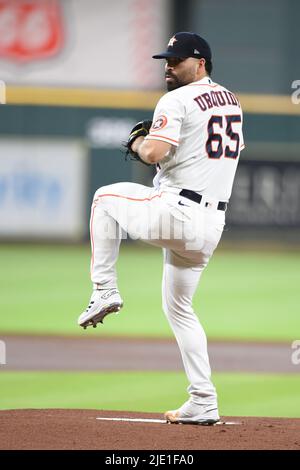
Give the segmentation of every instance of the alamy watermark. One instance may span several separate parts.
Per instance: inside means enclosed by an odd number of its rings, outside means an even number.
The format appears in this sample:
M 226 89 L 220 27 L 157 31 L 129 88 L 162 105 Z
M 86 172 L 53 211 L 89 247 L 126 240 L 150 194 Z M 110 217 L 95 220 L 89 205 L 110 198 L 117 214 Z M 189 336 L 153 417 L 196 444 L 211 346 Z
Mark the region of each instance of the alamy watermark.
M 293 365 L 299 365 L 300 363 L 300 340 L 294 340 L 291 346 L 291 348 L 295 350 L 292 354 L 291 357 L 291 361 Z
M 0 340 L 0 366 L 2 365 L 6 365 L 6 345 L 4 341 Z
M 179 197 L 180 206 L 177 201 L 177 207 L 173 204 L 167 204 L 168 200 L 166 195 L 166 202 L 160 206 L 160 210 L 154 205 L 144 204 L 142 213 L 138 204 L 132 204 L 131 199 L 122 198 L 122 204 L 116 204 L 115 201 L 110 201 L 105 198 L 100 204 L 101 196 L 99 192 L 99 198 L 95 196 L 91 217 L 91 232 L 99 240 L 108 240 L 125 239 L 129 236 L 133 240 L 139 240 L 149 241 L 160 244 L 163 240 L 167 243 L 177 242 L 177 246 L 184 246 L 186 250 L 193 251 L 198 251 L 202 249 L 207 239 L 213 243 L 216 237 L 214 227 L 209 234 L 205 222 L 205 215 L 203 211 L 199 210 L 199 205 L 193 203 L 189 204 L 189 200 L 182 201 Z M 112 217 L 106 217 L 106 213 L 112 215 Z M 174 199 L 174 194 L 169 197 Z M 153 196 L 154 199 L 159 196 Z
M 300 104 L 300 80 L 294 80 L 291 85 L 291 88 L 296 90 L 292 93 L 291 97 L 291 100 L 293 104 Z
M 0 105 L 6 103 L 6 86 L 4 81 L 0 80 Z

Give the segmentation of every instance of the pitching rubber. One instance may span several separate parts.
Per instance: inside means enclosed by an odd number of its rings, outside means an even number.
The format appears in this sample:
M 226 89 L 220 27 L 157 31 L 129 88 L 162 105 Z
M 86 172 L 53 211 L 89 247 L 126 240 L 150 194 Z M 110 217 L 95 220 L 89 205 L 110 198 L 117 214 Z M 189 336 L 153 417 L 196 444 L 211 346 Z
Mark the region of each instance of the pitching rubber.
M 197 422 L 191 422 L 193 421 L 183 423 L 179 422 L 174 423 L 176 422 L 170 423 L 172 422 L 165 420 L 167 419 L 160 419 L 138 418 L 131 418 L 111 417 L 96 417 L 96 420 L 103 421 L 129 422 L 136 423 L 143 423 L 170 424 L 183 424 L 204 425 L 208 425 L 212 426 L 219 425 L 238 425 L 242 424 L 240 422 L 222 421 L 221 420 L 212 422 L 208 424 L 205 424 Z

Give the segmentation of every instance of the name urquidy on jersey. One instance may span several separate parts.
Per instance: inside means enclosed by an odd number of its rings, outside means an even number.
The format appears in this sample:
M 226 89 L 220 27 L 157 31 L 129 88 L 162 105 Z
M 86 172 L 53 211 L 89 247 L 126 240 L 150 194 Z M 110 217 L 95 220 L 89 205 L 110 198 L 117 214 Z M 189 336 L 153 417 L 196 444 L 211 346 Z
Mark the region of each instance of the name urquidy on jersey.
M 202 111 L 207 111 L 205 110 L 210 109 L 213 107 L 220 107 L 228 105 L 232 105 L 240 107 L 240 103 L 239 102 L 233 93 L 223 90 L 225 91 L 212 91 L 203 93 L 198 96 L 194 99 L 199 106 Z

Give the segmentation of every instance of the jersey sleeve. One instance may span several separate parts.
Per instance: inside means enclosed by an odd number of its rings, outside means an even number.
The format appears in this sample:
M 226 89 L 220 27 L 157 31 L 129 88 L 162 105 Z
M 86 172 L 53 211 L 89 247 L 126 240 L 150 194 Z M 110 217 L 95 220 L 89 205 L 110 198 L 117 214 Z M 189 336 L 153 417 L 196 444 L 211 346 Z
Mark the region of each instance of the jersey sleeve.
M 146 140 L 159 140 L 164 141 L 176 147 L 179 145 L 180 132 L 182 123 L 186 112 L 184 104 L 176 97 L 172 93 L 168 93 L 161 98 L 157 104 L 154 113 L 152 126 Z

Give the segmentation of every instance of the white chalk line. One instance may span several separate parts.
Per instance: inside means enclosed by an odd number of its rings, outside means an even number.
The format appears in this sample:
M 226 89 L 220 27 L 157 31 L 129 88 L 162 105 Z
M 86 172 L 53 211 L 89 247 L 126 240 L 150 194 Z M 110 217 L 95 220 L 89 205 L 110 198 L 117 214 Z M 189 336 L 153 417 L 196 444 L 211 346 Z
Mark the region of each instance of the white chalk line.
M 109 417 L 98 417 L 95 419 L 105 421 L 131 422 L 148 423 L 157 423 L 166 424 L 167 422 L 166 420 L 161 419 L 131 418 L 123 418 L 113 417 L 115 418 Z M 239 425 L 242 423 L 238 422 L 232 422 L 220 421 L 214 424 L 215 425 Z
M 166 420 L 158 419 L 151 419 L 133 418 L 112 418 L 100 417 L 95 418 L 98 420 L 111 421 L 116 421 L 135 422 L 139 422 L 158 423 L 166 423 Z

